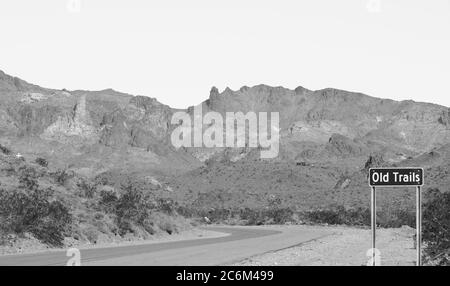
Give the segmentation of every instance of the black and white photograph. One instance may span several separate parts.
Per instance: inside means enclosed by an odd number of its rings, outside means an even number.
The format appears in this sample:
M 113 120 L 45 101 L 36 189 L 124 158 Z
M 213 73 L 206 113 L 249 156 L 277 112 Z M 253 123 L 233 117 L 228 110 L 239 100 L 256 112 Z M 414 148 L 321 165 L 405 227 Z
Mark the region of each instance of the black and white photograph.
M 424 266 L 450 266 L 450 0 L 147 0 L 0 0 L 0 266 L 145 266 L 149 274 L 167 270 L 166 283 L 230 281 L 276 281 L 282 274 L 276 271 L 300 269 L 305 266 L 409 267 Z

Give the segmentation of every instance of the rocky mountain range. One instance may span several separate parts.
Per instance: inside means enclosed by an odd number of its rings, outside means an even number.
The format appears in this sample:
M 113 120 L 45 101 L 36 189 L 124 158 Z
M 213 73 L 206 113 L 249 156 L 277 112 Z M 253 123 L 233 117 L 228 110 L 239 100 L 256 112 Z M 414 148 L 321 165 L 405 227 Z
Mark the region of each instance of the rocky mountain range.
M 450 182 L 448 174 L 450 158 L 450 108 L 433 104 L 375 98 L 359 93 L 344 91 L 330 88 L 314 91 L 301 87 L 291 90 L 286 88 L 263 85 L 241 88 L 235 91 L 228 88 L 221 92 L 213 86 L 207 100 L 202 103 L 204 112 L 215 111 L 224 114 L 228 112 L 280 112 L 280 154 L 276 159 L 263 160 L 256 156 L 256 150 L 249 148 L 232 149 L 226 148 L 173 148 L 169 136 L 176 126 L 171 123 L 172 114 L 178 110 L 162 104 L 153 98 L 122 93 L 111 89 L 96 91 L 77 90 L 73 91 L 43 88 L 0 71 L 0 143 L 27 158 L 46 158 L 54 168 L 70 169 L 89 178 L 105 174 L 131 174 L 137 177 L 155 176 L 175 190 L 173 196 L 180 200 L 205 206 L 214 202 L 224 204 L 259 204 L 272 195 L 280 196 L 287 204 L 308 207 L 343 201 L 347 204 L 360 204 L 365 202 L 367 185 L 364 170 L 374 165 L 412 165 L 426 168 L 430 186 L 447 190 Z M 193 107 L 185 109 L 192 113 Z

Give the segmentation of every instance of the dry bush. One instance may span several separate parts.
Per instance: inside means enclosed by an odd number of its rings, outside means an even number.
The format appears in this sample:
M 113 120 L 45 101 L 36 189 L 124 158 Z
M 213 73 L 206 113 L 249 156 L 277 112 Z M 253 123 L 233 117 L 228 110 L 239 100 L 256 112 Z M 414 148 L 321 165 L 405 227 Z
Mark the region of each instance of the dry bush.
M 423 218 L 423 240 L 425 247 L 425 255 L 430 264 L 439 265 L 450 265 L 450 192 L 443 193 L 436 189 L 430 189 L 426 195 L 426 201 L 424 205 Z
M 72 217 L 67 207 L 60 201 L 52 198 L 52 190 L 43 190 L 37 189 L 25 191 L 20 190 L 8 191 L 0 191 L 0 219 L 2 223 L 2 232 L 12 234 L 23 235 L 28 232 L 33 234 L 36 238 L 43 242 L 52 246 L 63 246 L 64 235 L 72 221 Z
M 1 152 L 6 155 L 11 155 L 12 153 L 12 151 L 8 148 L 0 144 L 0 152 Z
M 41 166 L 47 168 L 48 166 L 48 161 L 46 159 L 42 158 L 38 158 L 35 160 L 35 164 L 36 163 Z

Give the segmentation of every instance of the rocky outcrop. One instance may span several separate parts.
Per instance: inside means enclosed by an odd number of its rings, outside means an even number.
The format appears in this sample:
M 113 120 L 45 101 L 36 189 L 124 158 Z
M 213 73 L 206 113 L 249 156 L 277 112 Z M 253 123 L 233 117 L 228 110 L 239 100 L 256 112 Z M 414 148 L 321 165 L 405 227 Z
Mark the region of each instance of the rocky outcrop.
M 363 165 L 366 157 L 379 152 L 388 161 L 393 158 L 388 153 L 404 152 L 414 154 L 431 150 L 450 141 L 450 109 L 441 106 L 410 101 L 397 102 L 397 101 L 374 98 L 363 94 L 328 88 L 322 90 L 312 91 L 300 86 L 294 89 L 264 85 L 257 85 L 252 87 L 244 86 L 237 90 L 227 88 L 221 92 L 215 87 L 211 88 L 209 99 L 202 104 L 203 112 L 216 111 L 223 114 L 227 112 L 278 112 L 280 116 L 280 160 L 298 158 L 302 160 L 333 161 L 357 157 L 358 164 Z M 62 143 L 100 144 L 108 147 L 139 148 L 163 156 L 171 154 L 170 135 L 175 126 L 171 125 L 171 117 L 175 110 L 150 97 L 129 95 L 109 89 L 98 91 L 59 91 L 42 88 L 0 72 L 0 135 L 31 137 L 38 136 L 42 139 L 58 141 Z M 192 156 L 196 151 L 204 159 L 224 150 L 216 149 L 199 149 L 194 152 L 184 152 Z
M 439 123 L 445 126 L 449 129 L 450 129 L 450 107 L 447 111 L 443 111 L 438 120 Z
M 128 145 L 130 141 L 129 136 L 130 131 L 126 122 L 126 118 L 124 114 L 119 110 L 114 111 L 114 112 L 104 115 L 102 123 L 101 122 L 100 138 L 99 142 L 105 146 L 116 147 L 120 147 Z
M 62 111 L 61 107 L 49 105 L 37 106 L 31 105 L 25 104 L 27 105 L 15 105 L 11 106 L 6 109 L 7 117 L 14 122 L 7 125 L 14 126 L 17 131 L 16 136 L 21 137 L 27 137 L 38 136 L 50 125 L 55 122 L 59 115 L 60 115 Z M 7 118 L 7 122 L 9 121 Z
M 29 83 L 17 77 L 14 77 L 7 74 L 0 70 L 0 92 L 27 92 L 46 93 L 50 91 L 51 90 L 47 89 Z
M 370 168 L 383 167 L 386 163 L 382 155 L 378 154 L 373 154 L 375 155 L 370 155 L 369 159 L 366 162 L 364 168 L 364 170 L 369 171 Z
M 84 143 L 93 143 L 97 141 L 97 130 L 92 124 L 86 108 L 86 96 L 82 95 L 79 99 L 72 112 L 59 117 L 55 122 L 45 129 L 41 137 L 48 140 L 55 140 L 64 143 L 69 143 L 73 138 L 71 137 L 77 137 Z
M 14 121 L 6 111 L 0 109 L 0 135 L 4 133 L 8 133 L 17 134 L 18 128 Z
M 159 140 L 163 141 L 169 137 L 169 132 L 171 128 L 171 124 L 170 124 L 173 111 L 171 108 L 158 102 L 156 99 L 148 97 L 140 96 L 135 96 L 130 101 L 130 105 L 135 107 L 140 110 L 140 118 L 129 118 L 134 125 L 138 125 L 140 129 L 146 133 L 151 135 Z M 129 109 L 125 112 L 127 112 L 131 109 Z
M 363 145 L 342 135 L 338 134 L 333 134 L 329 140 L 328 145 L 327 143 L 326 149 L 333 154 L 339 156 L 359 156 L 365 153 L 368 150 Z
M 334 189 L 345 189 L 349 186 L 352 181 L 350 177 L 346 176 L 342 176 L 338 181 L 335 186 Z

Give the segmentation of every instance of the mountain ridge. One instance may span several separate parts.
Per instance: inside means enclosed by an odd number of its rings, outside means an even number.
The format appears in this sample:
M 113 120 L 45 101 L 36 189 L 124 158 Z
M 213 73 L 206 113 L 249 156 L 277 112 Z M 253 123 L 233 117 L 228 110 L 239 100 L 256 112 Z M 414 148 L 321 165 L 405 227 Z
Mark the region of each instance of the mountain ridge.
M 161 103 L 155 98 L 124 93 L 109 89 L 97 91 L 47 89 L 1 74 L 0 79 L 0 144 L 29 159 L 44 158 L 51 168 L 69 170 L 112 186 L 120 185 L 127 176 L 141 181 L 150 176 L 171 189 L 170 195 L 182 204 L 199 208 L 243 206 L 256 207 L 276 196 L 281 198 L 284 204 L 304 208 L 326 207 L 331 202 L 349 207 L 362 206 L 369 199 L 363 189 L 367 187 L 367 168 L 371 166 L 401 166 L 414 164 L 425 168 L 430 186 L 447 190 L 450 183 L 448 157 L 450 153 L 450 108 L 436 104 L 375 98 L 364 94 L 329 88 L 313 91 L 300 86 L 294 89 L 264 85 L 244 86 L 237 90 L 211 88 L 209 98 L 202 102 L 203 112 L 214 111 L 224 114 L 228 112 L 280 112 L 280 151 L 277 159 L 261 160 L 257 148 L 174 148 L 169 135 L 179 125 L 171 123 L 172 115 L 178 111 L 185 111 L 192 114 L 194 106 L 184 109 L 175 109 Z M 406 189 L 380 196 L 381 203 L 387 204 L 405 199 L 412 207 L 413 199 Z
M 410 100 L 398 101 L 373 97 L 365 94 L 329 88 L 314 91 L 300 86 L 294 89 L 259 84 L 252 87 L 244 86 L 235 91 L 227 87 L 221 92 L 215 87 L 211 87 L 210 96 L 202 104 L 205 108 L 204 112 L 215 111 L 224 114 L 229 111 L 256 112 L 280 112 L 281 137 L 285 141 L 327 143 L 334 133 L 339 134 L 352 140 L 356 138 L 409 149 L 415 152 L 425 152 L 442 145 L 450 140 L 450 108 L 431 103 L 420 103 Z M 161 103 L 155 98 L 133 95 L 116 91 L 110 88 L 97 91 L 74 90 L 76 91 L 47 89 L 27 82 L 0 71 L 0 96 L 7 108 L 1 112 L 6 129 L 10 131 L 17 129 L 18 134 L 25 136 L 43 134 L 46 139 L 54 139 L 58 141 L 57 136 L 52 136 L 56 129 L 61 134 L 79 135 L 86 140 L 89 136 L 98 137 L 106 146 L 127 145 L 148 149 L 148 142 L 158 141 L 166 145 L 169 143 L 170 133 L 175 127 L 171 123 L 171 117 L 175 111 L 192 111 L 193 106 L 183 109 L 175 109 Z M 72 122 L 70 117 L 79 102 L 84 97 L 83 112 L 88 115 L 90 124 Z M 87 136 L 81 136 L 83 127 Z M 39 113 L 47 113 L 41 117 Z

